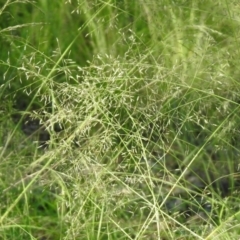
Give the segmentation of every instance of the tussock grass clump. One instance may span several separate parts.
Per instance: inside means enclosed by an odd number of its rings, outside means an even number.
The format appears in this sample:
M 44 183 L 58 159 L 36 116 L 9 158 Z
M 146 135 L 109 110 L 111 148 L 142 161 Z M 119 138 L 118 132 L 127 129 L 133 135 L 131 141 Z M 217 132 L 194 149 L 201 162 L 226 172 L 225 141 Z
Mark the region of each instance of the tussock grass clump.
M 1 23 L 0 40 L 8 50 L 0 52 L 3 77 L 0 90 L 1 105 L 0 110 L 0 159 L 1 175 L 0 238 L 5 239 L 196 239 L 235 239 L 238 235 L 239 203 L 238 196 L 239 177 L 238 168 L 239 88 L 238 79 L 238 14 L 233 3 L 165 1 L 161 3 L 153 0 L 129 4 L 125 2 L 64 1 L 52 2 L 46 6 L 44 0 L 33 3 L 29 1 L 13 2 L 9 1 L 1 8 L 0 15 L 2 19 L 9 18 L 10 27 Z

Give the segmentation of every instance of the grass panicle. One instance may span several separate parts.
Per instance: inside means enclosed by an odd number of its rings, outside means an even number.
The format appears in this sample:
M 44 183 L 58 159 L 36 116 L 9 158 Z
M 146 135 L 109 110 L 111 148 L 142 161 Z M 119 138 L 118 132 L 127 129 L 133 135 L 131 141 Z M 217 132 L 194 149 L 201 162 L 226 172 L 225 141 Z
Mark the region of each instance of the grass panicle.
M 239 4 L 232 1 L 160 1 L 152 0 L 128 2 L 124 1 L 70 1 L 32 1 L 8 1 L 0 5 L 0 73 L 0 169 L 0 239 L 60 239 L 64 240 L 81 239 L 137 239 L 239 239 L 239 225 L 239 98 Z

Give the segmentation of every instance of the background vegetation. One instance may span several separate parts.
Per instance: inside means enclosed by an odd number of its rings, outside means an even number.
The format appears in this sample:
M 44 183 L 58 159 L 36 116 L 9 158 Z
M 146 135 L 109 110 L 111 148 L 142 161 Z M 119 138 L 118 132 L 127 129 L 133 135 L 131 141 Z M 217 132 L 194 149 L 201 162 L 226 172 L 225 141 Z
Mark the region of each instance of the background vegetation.
M 225 0 L 220 1 L 148 0 L 143 1 L 85 0 L 80 1 L 2 0 L 0 4 L 0 123 L 0 239 L 52 239 L 167 239 L 239 239 L 239 141 L 239 99 L 240 95 L 239 76 L 240 5 L 235 1 Z

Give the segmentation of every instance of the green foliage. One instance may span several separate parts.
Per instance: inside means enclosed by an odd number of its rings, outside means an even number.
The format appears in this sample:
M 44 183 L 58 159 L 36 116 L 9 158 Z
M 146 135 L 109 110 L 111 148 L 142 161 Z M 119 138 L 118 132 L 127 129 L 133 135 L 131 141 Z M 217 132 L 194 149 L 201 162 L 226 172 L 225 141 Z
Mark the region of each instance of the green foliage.
M 239 151 L 239 69 L 239 5 L 229 1 L 158 1 L 154 0 L 138 1 L 68 1 L 64 0 L 54 1 L 7 1 L 0 3 L 0 41 L 2 48 L 0 52 L 0 101 L 0 193 L 0 239 L 205 239 L 234 239 L 238 238 L 239 202 L 238 196 L 239 176 L 238 167 Z M 41 133 L 50 137 L 45 148 L 39 144 Z M 27 136 L 23 132 L 35 122 L 40 125 Z

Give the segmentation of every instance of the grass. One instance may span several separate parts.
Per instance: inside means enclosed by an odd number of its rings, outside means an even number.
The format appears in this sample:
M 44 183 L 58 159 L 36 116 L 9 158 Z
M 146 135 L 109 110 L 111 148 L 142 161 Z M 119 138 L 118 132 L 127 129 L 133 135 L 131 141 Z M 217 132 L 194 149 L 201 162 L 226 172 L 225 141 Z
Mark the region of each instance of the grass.
M 2 49 L 0 53 L 1 74 L 0 85 L 0 164 L 1 170 L 0 177 L 0 239 L 65 239 L 213 239 L 239 239 L 239 162 L 239 80 L 239 4 L 224 0 L 218 2 L 210 1 L 136 1 L 130 5 L 127 1 L 48 1 L 18 1 L 8 1 L 0 6 L 0 38 Z M 31 118 L 41 123 L 41 129 L 27 135 L 23 132 Z M 42 134 L 51 135 L 45 148 L 38 146 Z

